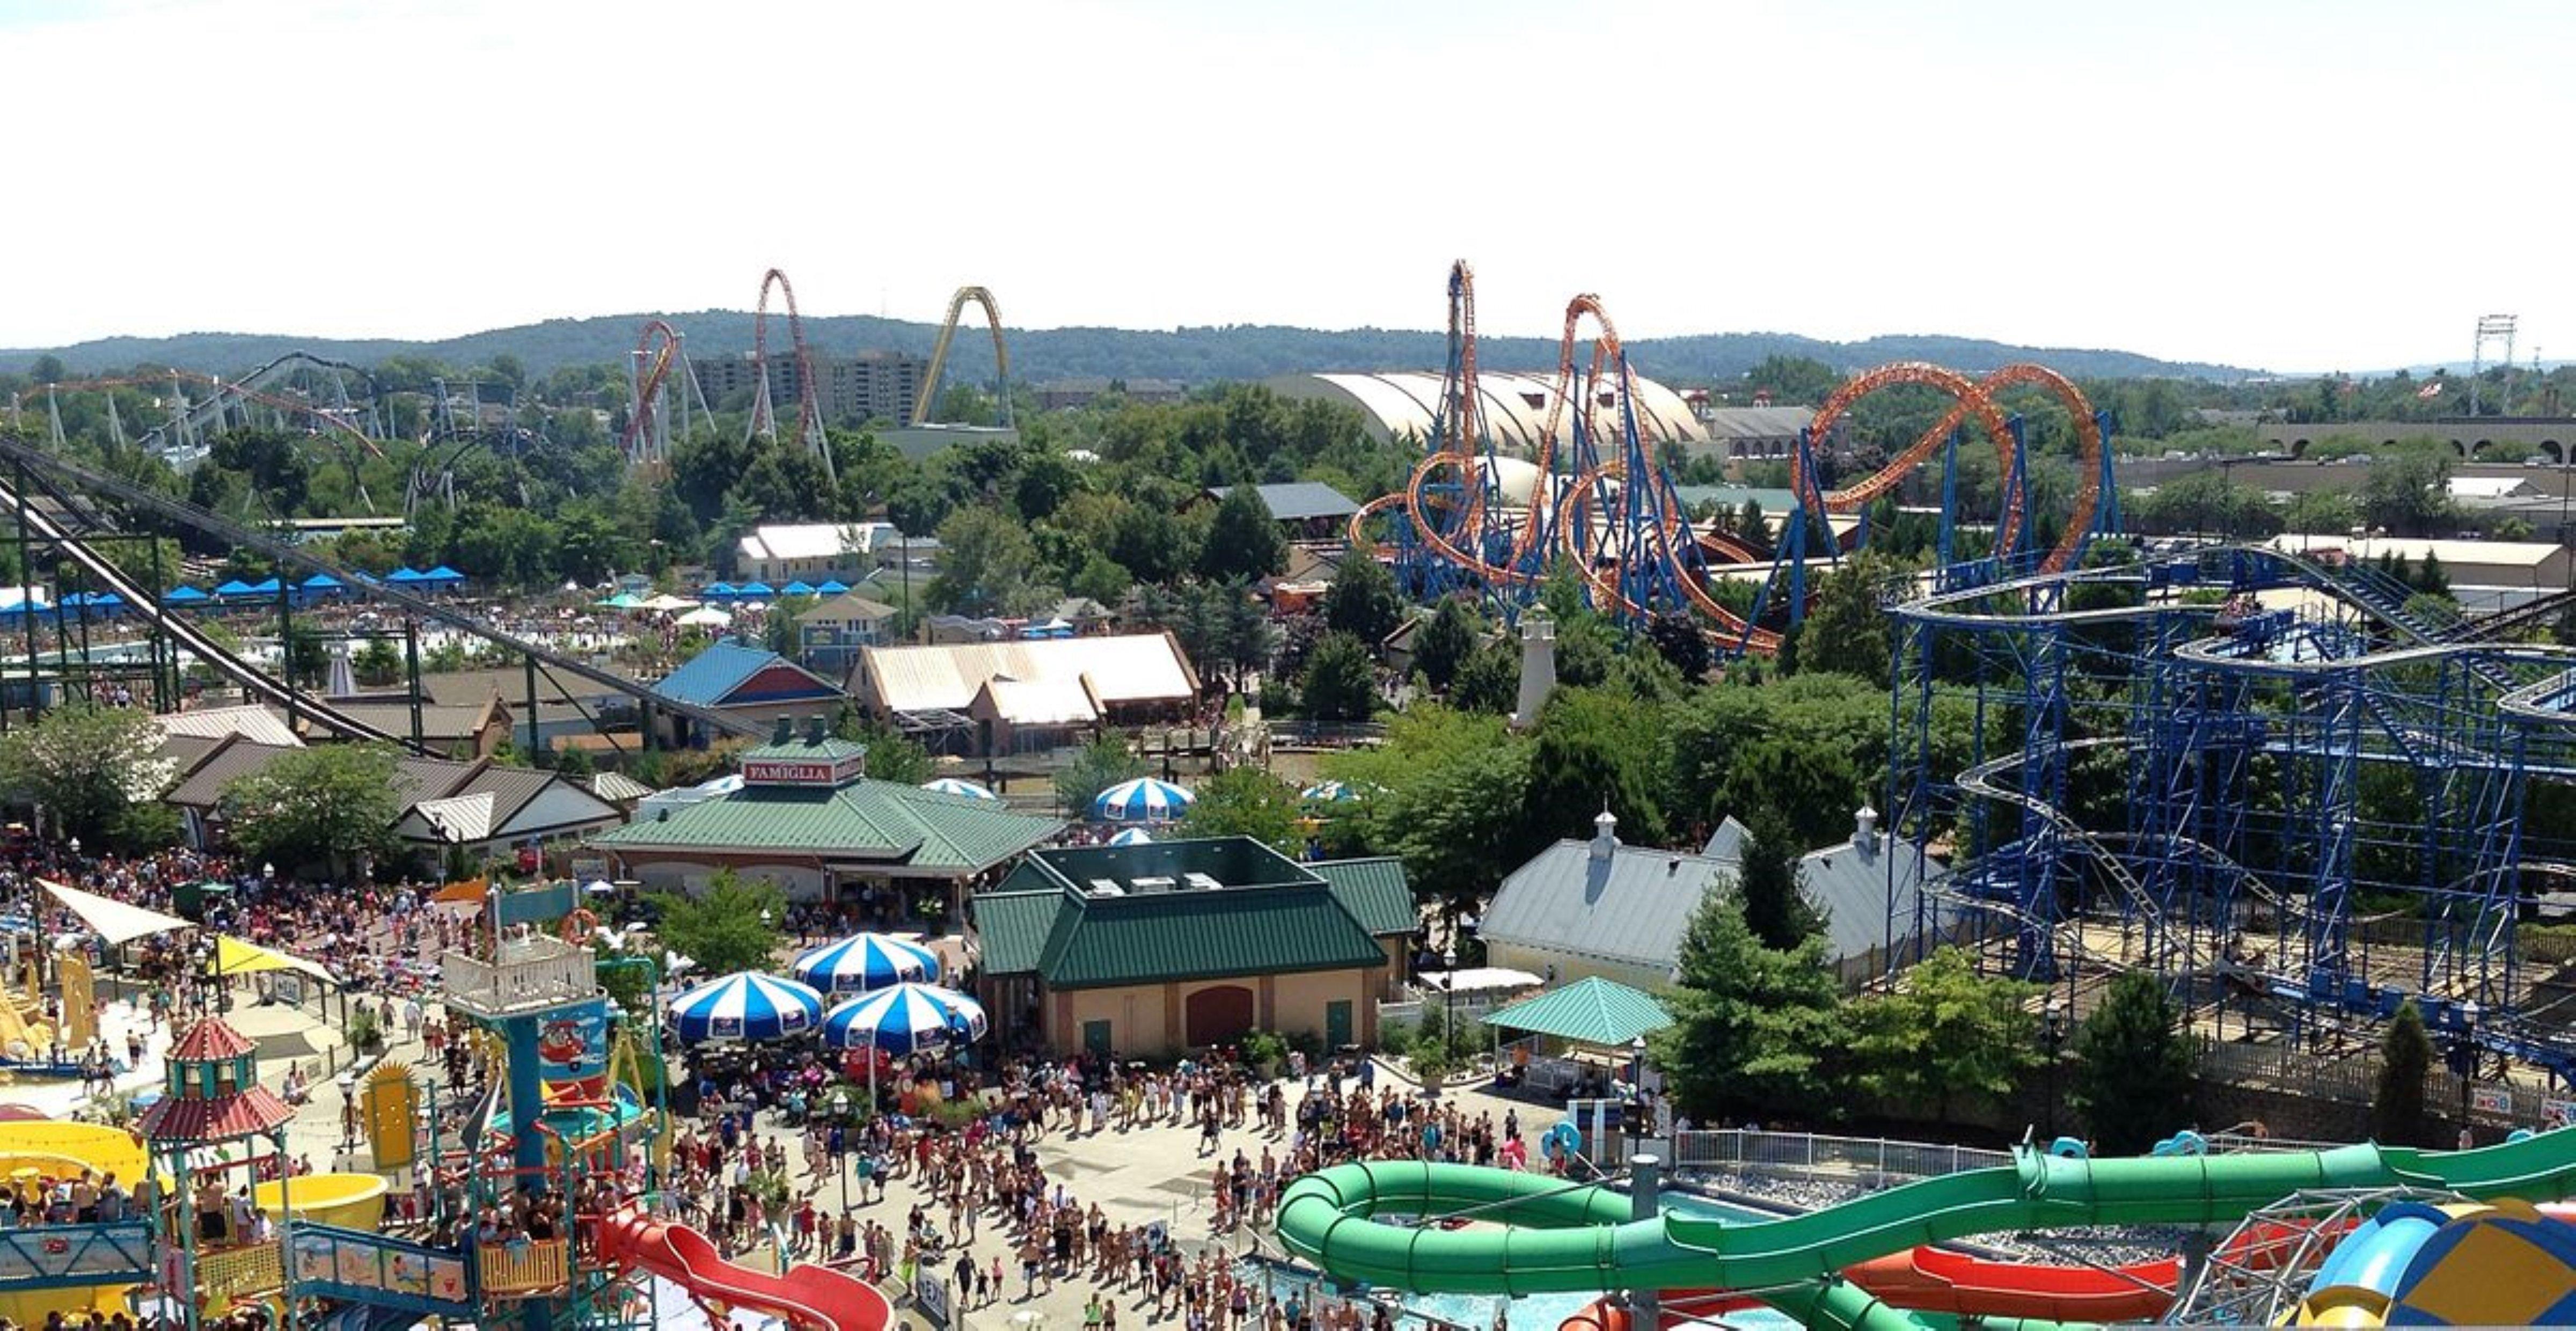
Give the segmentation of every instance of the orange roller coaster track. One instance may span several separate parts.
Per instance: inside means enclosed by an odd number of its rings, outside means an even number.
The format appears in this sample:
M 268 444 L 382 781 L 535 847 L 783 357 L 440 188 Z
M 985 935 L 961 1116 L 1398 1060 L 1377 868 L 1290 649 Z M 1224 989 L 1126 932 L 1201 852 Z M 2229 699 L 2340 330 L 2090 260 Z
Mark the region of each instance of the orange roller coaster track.
M 798 419 L 790 438 L 794 447 L 811 447 L 821 457 L 828 478 L 832 473 L 832 457 L 824 429 L 818 390 L 792 285 L 782 271 L 773 267 L 764 273 L 755 314 L 754 337 L 755 397 L 751 433 L 775 438 L 777 426 L 769 392 L 767 332 L 772 288 L 780 293 L 785 308 L 797 381 Z
M 1435 438 L 1401 490 L 1365 504 L 1349 523 L 1352 542 L 1373 550 L 1369 527 L 1380 515 L 1401 515 L 1407 541 L 1453 575 L 1519 599 L 1531 592 L 1553 556 L 1568 557 L 1598 606 L 1633 620 L 1687 605 L 1728 648 L 1762 654 L 1777 652 L 1782 637 L 1727 606 L 1714 594 L 1703 571 L 1710 555 L 1749 565 L 1763 558 L 1750 544 L 1690 527 L 1665 476 L 1637 442 L 1634 378 L 1614 324 L 1597 296 L 1578 295 L 1567 307 L 1556 382 L 1532 463 L 1535 474 L 1526 506 L 1504 516 L 1478 389 L 1472 269 L 1462 260 L 1452 266 L 1449 282 L 1451 353 Z M 2036 364 L 2011 364 L 1979 378 L 1924 363 L 1898 363 L 1857 374 L 1830 394 L 1807 429 L 1808 440 L 1823 439 L 1866 395 L 1905 384 L 1931 388 L 1953 399 L 1945 416 L 1882 467 L 1851 483 L 1827 492 L 1812 473 L 1812 443 L 1796 452 L 1791 487 L 1799 502 L 1777 560 L 1790 561 L 1793 600 L 1803 593 L 1808 521 L 1859 510 L 1888 495 L 1972 422 L 1997 450 L 2006 499 L 1996 525 L 1996 550 L 2010 552 L 2022 545 L 2028 520 L 2020 444 L 1996 395 L 2009 388 L 2034 386 L 2054 396 L 2072 416 L 2080 459 L 2077 492 L 2062 534 L 2037 565 L 2045 573 L 2068 568 L 2091 537 L 2102 498 L 2103 429 L 2089 402 L 2065 376 Z M 1579 333 L 1586 318 L 1595 325 L 1588 379 L 1575 374 Z M 1560 436 L 1569 402 L 1579 427 L 1569 440 Z

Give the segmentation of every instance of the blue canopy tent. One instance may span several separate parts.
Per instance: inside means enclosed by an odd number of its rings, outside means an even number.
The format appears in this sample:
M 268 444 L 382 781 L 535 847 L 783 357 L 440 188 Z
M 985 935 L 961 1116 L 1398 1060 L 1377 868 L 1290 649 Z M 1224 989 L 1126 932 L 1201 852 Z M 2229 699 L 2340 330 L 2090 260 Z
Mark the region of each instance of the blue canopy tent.
M 299 584 L 299 590 L 304 596 L 317 598 L 337 595 L 345 591 L 345 584 L 340 580 L 325 573 L 315 573 Z
M 801 580 L 796 580 L 789 583 L 779 591 L 780 596 L 813 596 L 817 589 Z
M 93 595 L 88 603 L 93 611 L 101 611 L 111 614 L 119 613 L 127 608 L 127 602 L 116 592 L 106 592 Z
M 398 568 L 386 577 L 386 583 L 400 587 L 410 587 L 425 583 L 428 575 L 406 566 Z
M 254 596 L 273 597 L 279 594 L 282 589 L 280 580 L 274 576 L 247 587 L 247 594 Z
M 214 596 L 220 599 L 236 599 L 254 595 L 254 589 L 251 584 L 235 579 L 226 581 L 214 589 Z
M 737 599 L 739 594 L 736 588 L 730 583 L 720 581 L 708 584 L 701 589 L 701 599 L 712 602 Z
M 163 596 L 162 601 L 165 606 L 182 607 L 200 606 L 213 599 L 207 592 L 188 585 L 181 585 L 171 590 Z
M 466 580 L 465 576 L 448 565 L 440 564 L 422 576 L 422 581 L 426 584 L 439 589 L 452 589 L 462 585 Z
M 735 589 L 738 596 L 745 599 L 765 600 L 774 598 L 777 594 L 766 582 L 754 581 L 738 585 Z
M 815 594 L 822 596 L 836 596 L 846 593 L 850 590 L 849 586 L 836 579 L 828 579 L 814 589 Z

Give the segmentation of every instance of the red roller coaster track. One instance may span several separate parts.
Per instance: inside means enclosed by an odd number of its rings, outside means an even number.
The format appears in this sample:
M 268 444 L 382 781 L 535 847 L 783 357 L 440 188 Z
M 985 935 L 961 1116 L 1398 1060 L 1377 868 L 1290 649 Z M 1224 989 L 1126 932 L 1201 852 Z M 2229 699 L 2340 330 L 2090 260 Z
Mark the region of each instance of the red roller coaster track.
M 664 384 L 677 362 L 682 344 L 680 336 L 668 323 L 660 319 L 650 319 L 643 325 L 638 337 L 636 355 L 645 365 L 638 377 L 634 409 L 621 444 L 630 462 L 659 461 L 642 456 L 650 433 L 651 415 Z
M 755 316 L 754 372 L 757 384 L 754 432 L 776 433 L 776 423 L 767 393 L 767 334 L 771 291 L 774 286 L 783 296 L 798 383 L 798 419 L 790 440 L 794 446 L 812 448 L 823 458 L 828 476 L 832 461 L 824 431 L 815 378 L 792 285 L 782 271 L 773 267 L 764 273 Z

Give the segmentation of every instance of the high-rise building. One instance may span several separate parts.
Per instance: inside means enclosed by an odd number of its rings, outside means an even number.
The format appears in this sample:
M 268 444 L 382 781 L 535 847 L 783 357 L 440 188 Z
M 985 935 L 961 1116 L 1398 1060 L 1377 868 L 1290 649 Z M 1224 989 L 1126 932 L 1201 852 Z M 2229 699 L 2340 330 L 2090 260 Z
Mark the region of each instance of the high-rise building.
M 858 425 L 872 419 L 908 422 L 926 377 L 927 359 L 896 351 L 867 350 L 850 357 L 810 355 L 820 409 L 827 424 Z M 757 383 L 754 364 L 747 352 L 690 359 L 706 399 L 719 409 L 742 409 L 749 404 Z M 766 365 L 772 412 L 783 422 L 792 420 L 801 389 L 798 364 L 793 354 L 774 354 Z

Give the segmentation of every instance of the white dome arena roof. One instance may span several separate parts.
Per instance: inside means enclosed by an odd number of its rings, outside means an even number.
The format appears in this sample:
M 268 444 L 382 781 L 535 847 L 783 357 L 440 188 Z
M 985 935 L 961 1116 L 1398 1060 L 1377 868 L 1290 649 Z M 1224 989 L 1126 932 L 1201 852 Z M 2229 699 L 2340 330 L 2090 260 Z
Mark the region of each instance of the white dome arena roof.
M 1298 374 L 1272 377 L 1265 385 L 1285 397 L 1338 400 L 1361 411 L 1372 435 L 1384 440 L 1430 438 L 1445 376 L 1437 372 L 1399 372 Z M 1555 390 L 1554 376 L 1483 370 L 1477 379 L 1487 429 L 1499 451 L 1534 457 Z M 1640 376 L 1636 380 L 1637 425 L 1642 439 L 1649 444 L 1705 442 L 1709 436 L 1686 402 L 1670 388 Z M 1570 443 L 1574 426 L 1570 409 L 1560 415 L 1560 444 Z M 1598 408 L 1616 406 L 1607 392 L 1595 396 Z M 1602 428 L 1615 428 L 1615 422 L 1604 418 Z

